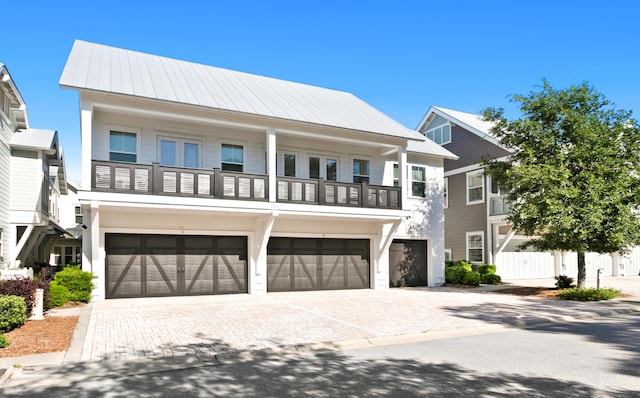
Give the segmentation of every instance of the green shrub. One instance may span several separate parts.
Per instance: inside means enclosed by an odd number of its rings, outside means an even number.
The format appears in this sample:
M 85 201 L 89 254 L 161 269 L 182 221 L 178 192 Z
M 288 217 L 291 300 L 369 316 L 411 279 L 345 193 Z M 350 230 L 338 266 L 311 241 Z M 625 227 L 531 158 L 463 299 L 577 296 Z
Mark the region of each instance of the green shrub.
M 555 285 L 558 289 L 563 289 L 574 288 L 575 286 L 573 283 L 573 278 L 571 278 L 565 275 L 560 275 L 555 277 L 556 282 Z
M 49 295 L 50 303 L 51 308 L 59 307 L 59 306 L 63 305 L 69 301 L 71 296 L 70 291 L 64 286 L 60 285 L 56 282 L 52 280 L 48 294 Z
M 9 346 L 10 345 L 10 341 L 8 340 L 4 334 L 0 334 L 0 348 L 4 348 Z
M 469 271 L 465 273 L 465 274 L 462 281 L 463 284 L 473 286 L 479 286 L 480 284 L 480 274 L 477 272 Z
M 23 297 L 12 295 L 7 296 L 0 296 L 0 333 L 7 332 L 22 326 L 27 321 L 27 309 L 25 301 Z
M 83 271 L 77 267 L 69 266 L 55 274 L 54 279 L 57 285 L 66 287 L 70 291 L 70 296 L 69 300 L 72 301 L 89 302 L 93 288 L 94 287 L 92 281 L 93 276 L 92 273 Z
M 461 260 L 457 262 L 456 261 L 455 266 L 460 266 L 464 268 L 465 270 L 469 272 L 473 270 L 473 267 L 471 263 L 466 261 L 467 260 Z
M 561 290 L 558 294 L 558 297 L 568 300 L 583 301 L 594 301 L 609 300 L 615 298 L 621 294 L 621 291 L 610 288 L 597 289 L 593 288 L 583 289 L 571 288 Z
M 458 284 L 462 283 L 464 277 L 467 272 L 469 272 L 465 267 L 457 265 L 445 269 L 445 282 L 453 284 Z
M 491 274 L 495 274 L 496 272 L 496 267 L 495 265 L 485 264 L 481 264 L 483 265 L 479 265 L 477 271 L 482 275 Z
M 496 284 L 501 282 L 501 278 L 500 276 L 493 273 L 487 273 L 485 274 L 481 274 L 481 283 L 486 284 Z
M 445 261 L 445 268 L 447 268 L 455 265 L 455 262 L 450 260 L 446 260 L 448 261 Z

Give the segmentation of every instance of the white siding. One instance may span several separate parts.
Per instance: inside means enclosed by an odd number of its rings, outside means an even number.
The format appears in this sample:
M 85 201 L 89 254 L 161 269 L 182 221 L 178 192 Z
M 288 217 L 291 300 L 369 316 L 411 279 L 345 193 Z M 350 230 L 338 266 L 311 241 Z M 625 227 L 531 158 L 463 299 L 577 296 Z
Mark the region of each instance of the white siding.
M 42 166 L 42 162 L 37 151 L 29 151 L 13 150 L 11 160 L 11 182 L 10 211 L 25 211 L 32 212 L 40 210 L 40 197 L 43 177 Z
M 0 229 L 2 229 L 2 238 L 0 255 L 5 261 L 9 261 L 10 255 L 10 233 L 9 229 L 10 221 L 9 209 L 10 191 L 10 154 L 9 141 L 11 132 L 9 130 L 2 115 L 0 115 Z M 0 95 L 4 94 L 0 90 Z

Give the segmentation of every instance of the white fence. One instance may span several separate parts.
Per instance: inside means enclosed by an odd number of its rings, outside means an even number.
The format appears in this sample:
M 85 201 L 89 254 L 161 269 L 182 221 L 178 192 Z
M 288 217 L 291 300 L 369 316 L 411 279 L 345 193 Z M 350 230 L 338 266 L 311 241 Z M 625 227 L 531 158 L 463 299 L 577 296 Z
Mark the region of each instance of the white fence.
M 575 278 L 577 277 L 577 253 L 567 252 L 564 257 L 564 266 L 560 256 L 556 259 L 551 252 L 525 252 L 502 252 L 498 254 L 495 261 L 497 269 L 496 273 L 504 279 L 522 279 L 553 278 L 556 274 L 555 261 L 558 261 L 558 273 Z M 586 253 L 585 257 L 587 277 L 597 277 L 597 269 L 602 269 L 601 276 L 613 276 L 612 257 L 608 254 Z M 621 274 L 632 275 L 637 275 L 640 264 L 640 248 L 638 248 L 621 260 Z

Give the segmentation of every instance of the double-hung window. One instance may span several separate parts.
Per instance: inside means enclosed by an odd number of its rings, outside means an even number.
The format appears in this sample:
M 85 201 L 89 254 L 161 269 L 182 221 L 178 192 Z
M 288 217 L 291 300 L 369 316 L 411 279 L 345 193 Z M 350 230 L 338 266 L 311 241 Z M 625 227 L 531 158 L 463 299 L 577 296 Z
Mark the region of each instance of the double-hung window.
M 353 162 L 353 183 L 360 183 L 362 182 L 369 183 L 370 177 L 370 160 L 354 159 Z
M 480 203 L 484 202 L 484 184 L 483 171 L 481 170 L 466 173 L 467 191 L 467 205 L 471 204 Z
M 484 262 L 484 236 L 483 232 L 467 232 L 466 234 L 467 246 L 466 244 L 467 254 L 467 261 L 474 263 L 480 263 Z
M 243 172 L 244 160 L 244 150 L 242 145 L 222 144 L 222 157 L 221 168 L 222 170 L 231 171 Z
M 197 168 L 201 167 L 201 142 L 196 140 L 161 137 L 159 139 L 159 160 L 161 165 L 168 166 L 177 166 L 191 168 Z
M 415 197 L 425 197 L 426 181 L 426 171 L 425 167 L 416 166 L 412 166 L 411 181 L 411 195 Z
M 114 161 L 133 162 L 133 163 L 137 162 L 137 135 L 134 133 L 119 131 L 115 131 L 111 130 L 110 135 L 109 160 Z
M 75 206 L 75 223 L 78 224 L 82 224 L 83 222 L 83 212 L 81 206 Z

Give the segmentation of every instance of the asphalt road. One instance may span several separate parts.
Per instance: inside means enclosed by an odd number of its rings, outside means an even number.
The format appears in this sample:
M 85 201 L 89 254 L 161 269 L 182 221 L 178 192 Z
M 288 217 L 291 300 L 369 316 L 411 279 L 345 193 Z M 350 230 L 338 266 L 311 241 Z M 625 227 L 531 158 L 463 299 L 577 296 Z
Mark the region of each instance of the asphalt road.
M 512 329 L 496 333 L 341 351 L 330 351 L 283 355 L 256 355 L 245 360 L 202 362 L 156 360 L 124 363 L 105 373 L 85 364 L 64 365 L 45 379 L 27 383 L 20 386 L 5 386 L 0 394 L 9 397 L 198 397 L 221 396 L 294 397 L 304 396 L 335 397 L 360 397 L 383 396 L 399 397 L 436 396 L 504 397 L 508 396 L 541 397 L 640 397 L 640 315 L 634 314 L 572 323 L 555 323 L 526 330 Z

